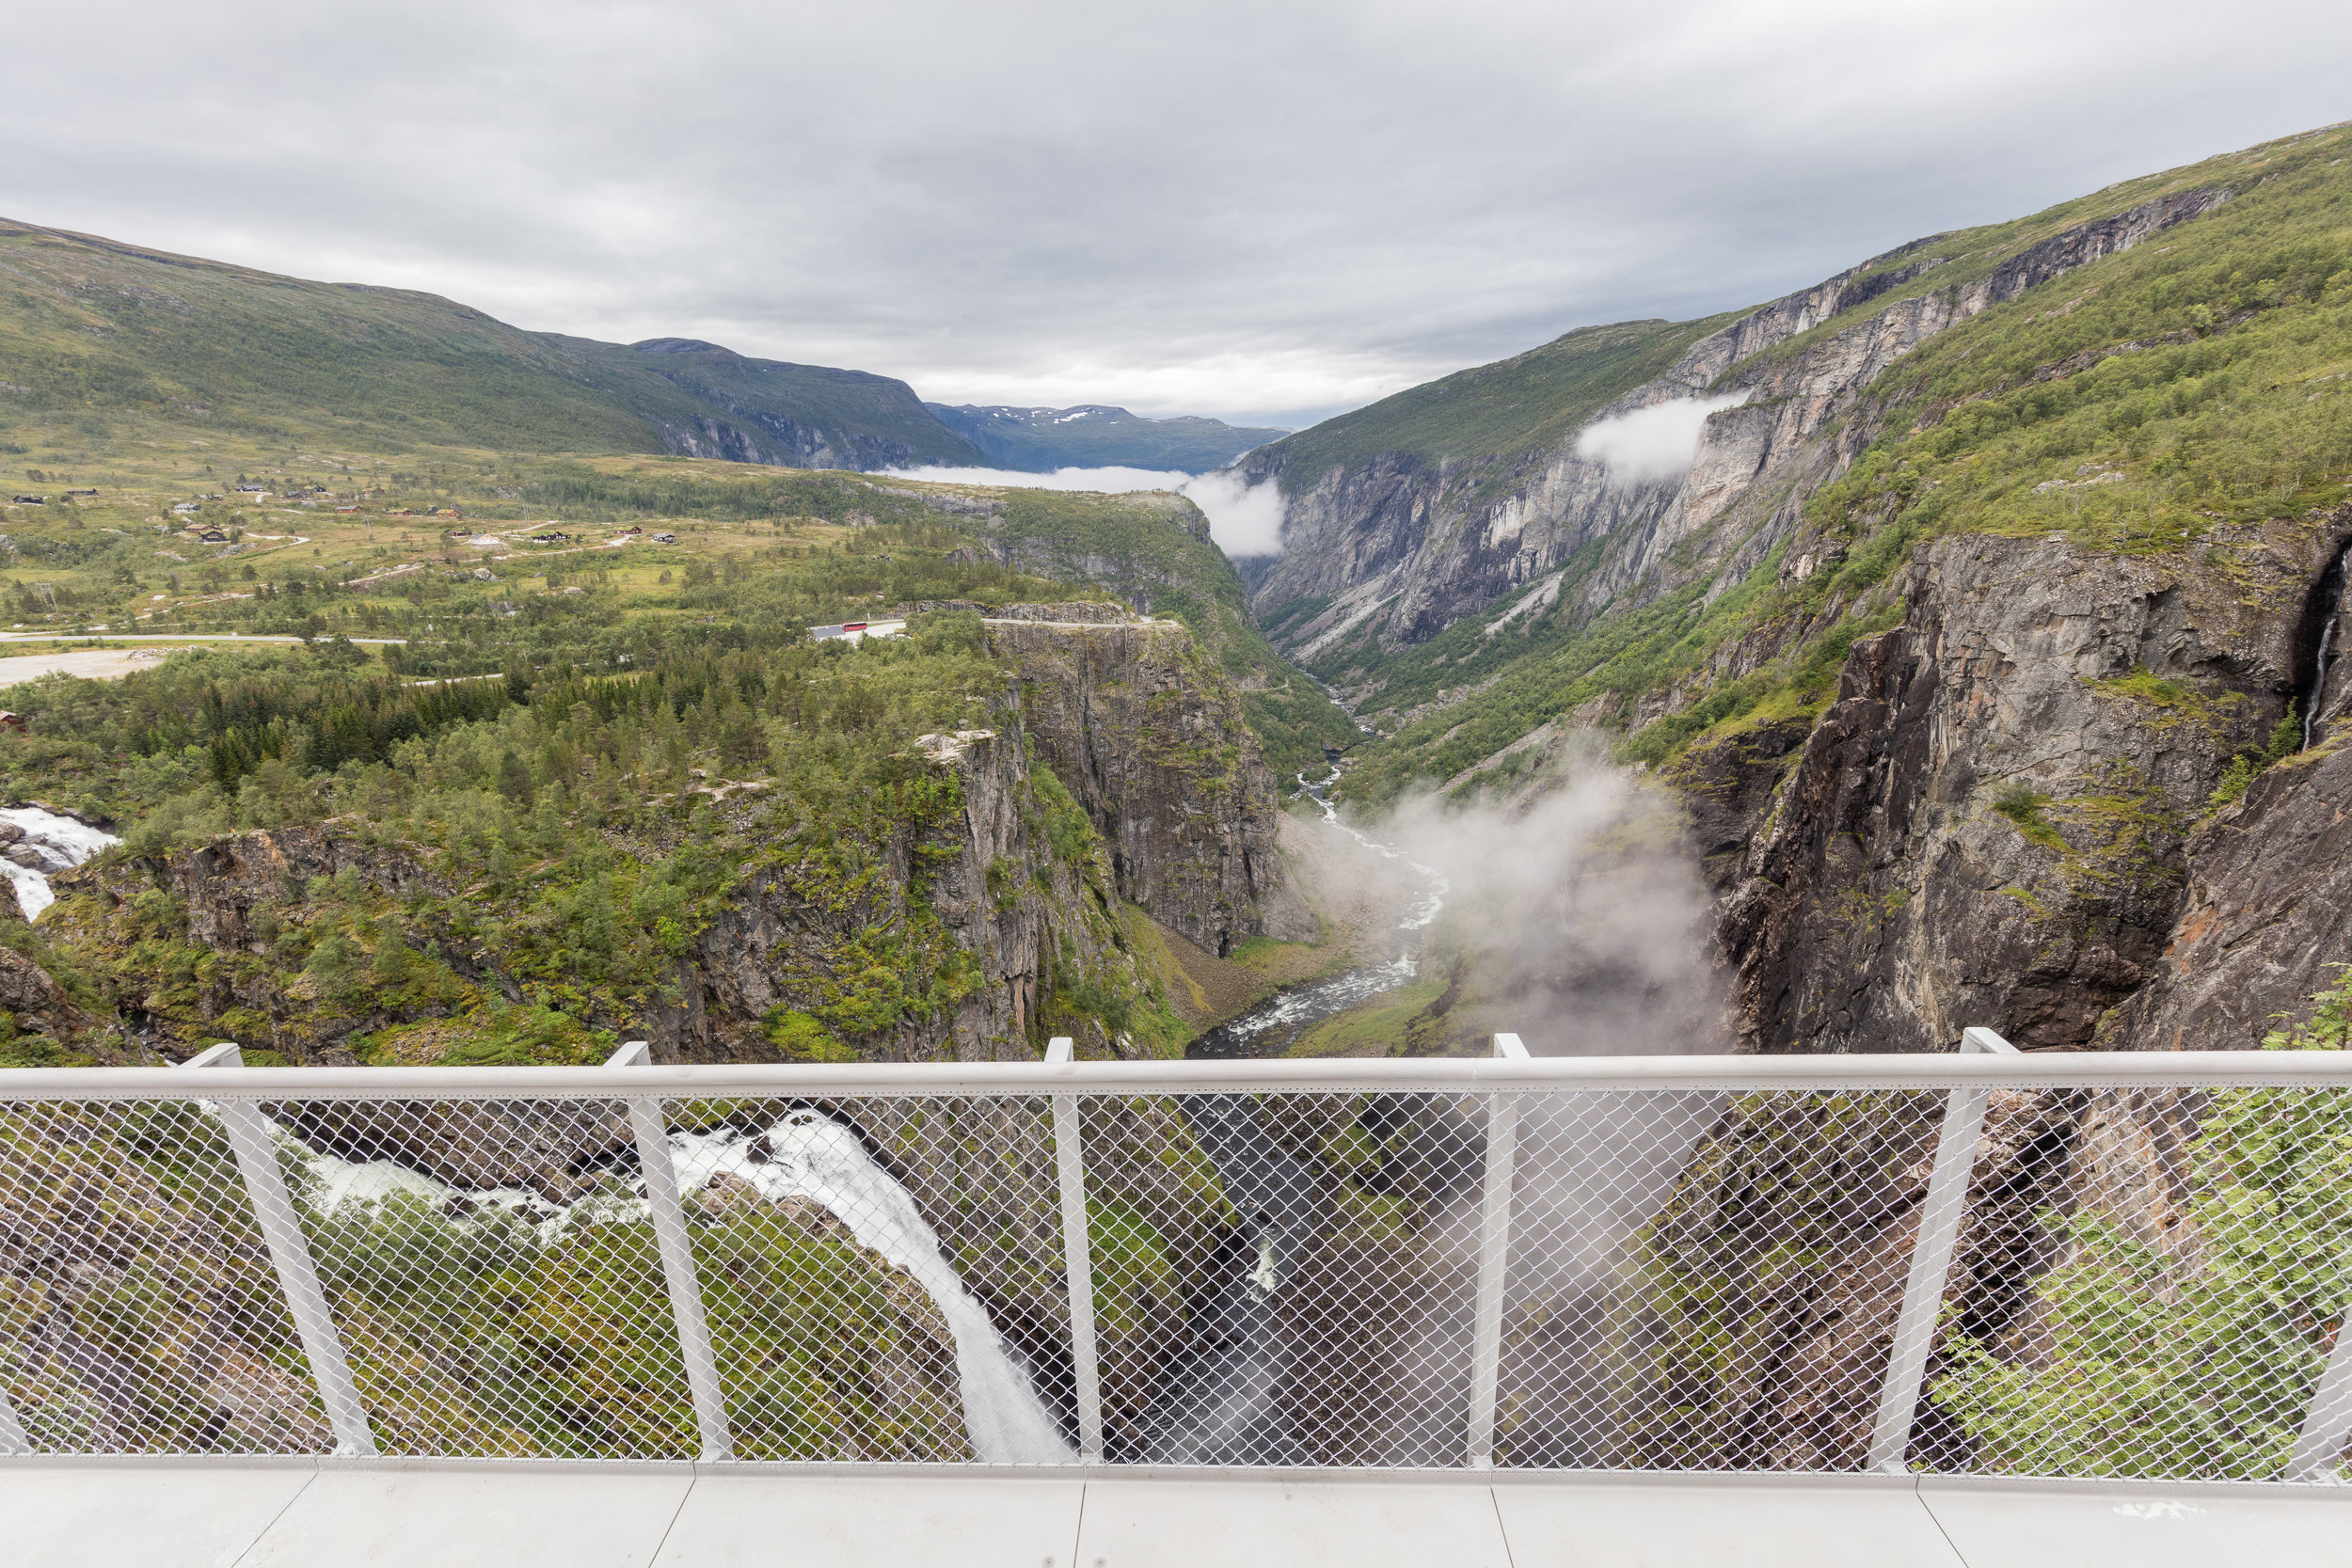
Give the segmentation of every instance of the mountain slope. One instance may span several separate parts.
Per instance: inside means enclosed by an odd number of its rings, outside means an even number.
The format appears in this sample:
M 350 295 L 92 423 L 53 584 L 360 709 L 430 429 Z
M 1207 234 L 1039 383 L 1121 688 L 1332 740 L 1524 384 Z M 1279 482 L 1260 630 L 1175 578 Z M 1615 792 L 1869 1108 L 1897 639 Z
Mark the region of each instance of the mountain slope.
M 895 463 L 977 464 L 979 451 L 931 418 L 904 383 L 857 372 L 749 359 L 708 344 L 662 339 L 631 347 L 520 330 L 462 305 L 418 292 L 311 282 L 30 225 L 0 221 L 0 428 L 63 414 L 104 431 L 114 420 L 368 451 L 434 446 L 524 451 L 675 451 L 803 467 L 860 467 Z
M 1399 730 L 1418 719 L 1451 737 L 1437 754 L 1375 753 L 1385 790 L 1409 776 L 1448 778 L 1540 723 L 1613 689 L 1629 702 L 1617 721 L 1649 718 L 1638 701 L 1688 673 L 1690 657 L 1667 653 L 1703 611 L 1721 628 L 1740 623 L 1749 574 L 1790 537 L 1809 496 L 1842 473 L 1881 433 L 1869 404 L 1877 379 L 1938 335 L 1980 317 L 2006 322 L 2025 296 L 2222 207 L 2244 177 L 2221 162 L 2126 183 L 2024 221 L 1919 241 L 1762 308 L 1729 319 L 1587 329 L 1512 361 L 1454 376 L 1262 449 L 1239 467 L 1251 481 L 1278 481 L 1287 496 L 1286 551 L 1253 586 L 1252 610 L 1275 641 Z M 1579 446 L 1631 416 L 1664 409 L 1689 420 L 1690 460 L 1657 478 L 1624 474 Z
M 1233 427 L 1216 420 L 1192 417 L 1149 420 L 1114 405 L 1080 405 L 1065 408 L 924 404 L 930 414 L 981 449 L 994 467 L 1041 473 L 1064 467 L 1126 467 L 1201 472 L 1225 466 L 1238 456 L 1287 434 L 1279 429 Z
M 2029 1048 L 2251 1045 L 2280 1014 L 2298 1018 L 2352 946 L 2328 912 L 2335 870 L 2310 863 L 2343 816 L 2352 666 L 2322 652 L 2352 645 L 2343 585 L 2352 536 L 2352 130 L 2337 127 L 2128 182 L 2015 223 L 1927 239 L 1682 340 L 1666 370 L 1629 387 L 1597 366 L 1559 434 L 1480 443 L 1470 419 L 1325 464 L 1312 430 L 1250 457 L 1244 470 L 1286 487 L 1289 547 L 1252 595 L 1271 639 L 1348 690 L 1384 731 L 1351 765 L 1344 793 L 1375 801 L 1421 785 L 1512 799 L 1544 786 L 1557 759 L 1596 737 L 1678 791 L 1718 898 L 1714 924 L 1734 1036 L 1751 1050 L 1948 1050 L 1961 1025 L 1984 1022 Z M 1688 455 L 1650 477 L 1612 469 L 1628 414 L 1687 414 Z

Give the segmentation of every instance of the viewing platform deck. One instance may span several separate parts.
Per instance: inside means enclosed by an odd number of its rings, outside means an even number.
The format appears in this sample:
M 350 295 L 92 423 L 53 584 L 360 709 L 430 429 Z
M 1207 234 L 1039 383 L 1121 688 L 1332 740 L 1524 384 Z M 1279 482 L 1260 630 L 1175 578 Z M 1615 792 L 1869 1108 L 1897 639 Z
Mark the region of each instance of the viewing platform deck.
M 2026 1481 L 1990 1478 L 1740 1476 L 1345 1477 L 981 1474 L 809 1474 L 747 1466 L 258 1460 L 236 1464 L 83 1458 L 18 1460 L 0 1467 L 0 1551 L 12 1568 L 2208 1568 L 2229 1563 L 2291 1568 L 2343 1563 L 2352 1544 L 2352 1491 L 2255 1486 Z

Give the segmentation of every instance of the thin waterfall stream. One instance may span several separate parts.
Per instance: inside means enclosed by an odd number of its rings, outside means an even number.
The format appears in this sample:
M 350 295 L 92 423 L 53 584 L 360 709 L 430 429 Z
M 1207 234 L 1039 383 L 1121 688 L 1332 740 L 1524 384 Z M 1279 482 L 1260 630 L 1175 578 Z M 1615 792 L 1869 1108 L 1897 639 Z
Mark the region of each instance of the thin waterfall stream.
M 2343 611 L 2346 584 L 2347 560 L 2352 560 L 2352 545 L 2340 552 L 2321 580 L 2320 593 L 2325 608 L 2312 679 L 2302 697 L 2302 749 L 2308 751 L 2313 742 L 2316 722 L 2326 697 L 2329 666 L 2332 661 L 2331 645 Z

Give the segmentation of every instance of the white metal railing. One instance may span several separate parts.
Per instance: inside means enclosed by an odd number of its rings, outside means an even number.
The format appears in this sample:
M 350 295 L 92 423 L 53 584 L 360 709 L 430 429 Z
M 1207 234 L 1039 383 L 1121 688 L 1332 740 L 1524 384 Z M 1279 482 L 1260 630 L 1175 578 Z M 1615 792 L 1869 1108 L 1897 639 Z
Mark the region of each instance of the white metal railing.
M 634 1041 L 603 1069 L 246 1069 L 224 1045 L 178 1069 L 0 1071 L 0 1453 L 130 1451 L 1438 1468 L 1947 1469 L 2335 1481 L 2352 1428 L 2352 1199 L 2331 1178 L 2352 1145 L 2352 1053 L 2018 1054 L 1988 1030 L 1969 1030 L 1960 1055 L 1534 1059 L 1507 1034 L 1482 1061 L 1076 1063 L 1059 1039 L 1041 1063 L 659 1068 Z M 2248 1246 L 2294 1256 L 2259 1286 L 2234 1261 Z

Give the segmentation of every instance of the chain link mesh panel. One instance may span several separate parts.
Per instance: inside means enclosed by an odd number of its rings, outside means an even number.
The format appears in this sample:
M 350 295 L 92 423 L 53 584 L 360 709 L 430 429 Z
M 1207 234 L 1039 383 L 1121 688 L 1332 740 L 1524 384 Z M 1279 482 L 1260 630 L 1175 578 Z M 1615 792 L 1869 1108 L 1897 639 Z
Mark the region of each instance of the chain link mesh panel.
M 1075 1095 L 1104 1457 L 1114 1464 L 1847 1471 L 1865 1467 L 1950 1093 L 1814 1089 Z M 1913 1466 L 1961 1473 L 2274 1480 L 2342 1478 L 2345 1433 L 2310 1430 L 2352 1288 L 2352 1095 L 2322 1089 L 1992 1091 L 1906 1446 Z M 1073 1464 L 1081 1427 L 1052 1097 L 1025 1094 L 667 1101 L 660 1108 L 733 1453 L 746 1461 Z M 377 1446 L 393 1454 L 680 1459 L 700 1451 L 686 1366 L 626 1100 L 524 1098 L 279 1101 L 259 1105 Z M 313 1379 L 220 1118 L 202 1101 L 0 1104 L 0 1386 L 40 1451 L 322 1452 L 333 1445 Z
M 1943 1470 L 2033 1475 L 2263 1481 L 2345 1479 L 2346 1432 L 2306 1429 L 2329 1360 L 2352 1373 L 2352 1349 L 2337 1350 L 2352 1291 L 2352 1095 L 2300 1087 L 2034 1092 L 1996 1096 L 1961 1249 L 1964 1291 L 1947 1298 L 1943 1338 L 1929 1381 L 1939 1437 L 1913 1459 Z M 2063 1167 L 2064 1180 L 2031 1180 L 2032 1160 L 2010 1162 L 2018 1176 L 2004 1183 L 1997 1157 L 2008 1148 L 2038 1152 L 2042 1168 Z
M 0 1385 L 35 1450 L 115 1453 L 299 1453 L 329 1450 L 332 1437 L 222 1126 L 195 1102 L 173 1101 L 0 1103 Z
M 678 1176 L 738 1456 L 748 1460 L 1070 1463 L 1067 1310 L 1043 1101 L 1031 1098 L 958 1097 L 816 1104 L 779 1100 L 673 1105 Z
M 692 1407 L 625 1102 L 520 1099 L 508 1101 L 321 1101 L 263 1107 L 285 1134 L 281 1148 L 316 1268 L 379 1449 L 386 1454 L 537 1458 L 693 1458 L 698 1450 Z
M 1768 1091 L 1739 1095 L 1649 1092 L 1523 1096 L 1498 1421 L 1498 1462 L 1526 1467 L 1833 1471 L 1863 1468 L 1945 1104 L 1942 1093 Z

